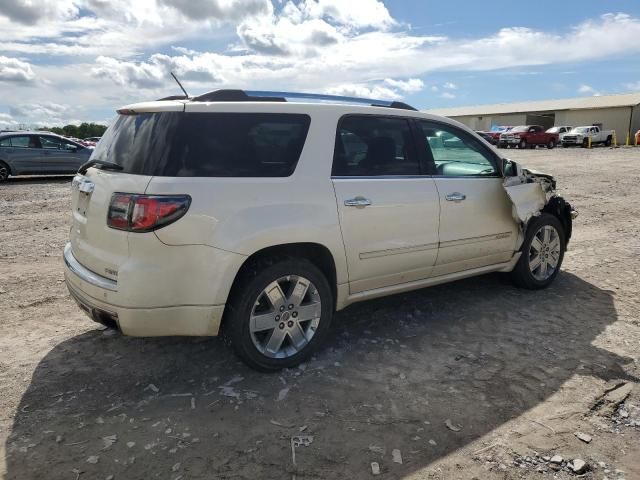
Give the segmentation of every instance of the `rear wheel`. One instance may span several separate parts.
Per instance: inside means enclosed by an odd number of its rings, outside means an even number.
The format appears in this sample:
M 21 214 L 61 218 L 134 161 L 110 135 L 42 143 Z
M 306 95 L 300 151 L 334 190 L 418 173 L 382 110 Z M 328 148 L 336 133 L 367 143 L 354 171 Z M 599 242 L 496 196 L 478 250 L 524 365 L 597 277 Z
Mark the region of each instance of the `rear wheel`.
M 270 260 L 262 262 L 249 269 L 235 288 L 227 310 L 228 333 L 233 347 L 241 359 L 250 366 L 259 370 L 272 371 L 295 366 L 307 359 L 326 336 L 333 315 L 333 296 L 327 280 L 320 270 L 306 259 L 287 259 L 278 261 Z
M 543 213 L 539 216 L 534 218 L 530 221 L 522 248 L 522 254 L 511 275 L 515 284 L 523 288 L 532 289 L 538 289 L 545 288 L 552 283 L 560 270 L 566 247 L 564 231 L 558 219 L 554 215 Z
M 8 166 L 8 165 L 3 162 L 0 162 L 0 183 L 5 182 L 8 178 L 10 174 L 10 170 Z
M 527 143 L 526 139 L 521 139 L 519 144 L 519 148 L 522 149 L 528 148 L 527 147 Z
M 610 136 L 608 137 L 607 138 L 605 142 L 605 146 L 610 147 L 612 143 L 612 137 Z
M 588 148 L 589 144 L 589 143 L 588 139 L 584 139 L 582 143 L 582 147 L 584 148 Z

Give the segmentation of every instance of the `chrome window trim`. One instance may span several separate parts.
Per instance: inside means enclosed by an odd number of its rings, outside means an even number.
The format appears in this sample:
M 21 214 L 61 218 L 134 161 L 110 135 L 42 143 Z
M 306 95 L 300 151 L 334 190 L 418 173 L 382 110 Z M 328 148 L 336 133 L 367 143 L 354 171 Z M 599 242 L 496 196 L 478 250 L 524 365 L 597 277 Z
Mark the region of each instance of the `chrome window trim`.
M 454 179 L 491 179 L 495 178 L 502 179 L 502 175 L 458 175 L 454 176 L 436 175 L 382 175 L 378 176 L 330 176 L 331 180 L 349 180 L 353 179 L 366 180 L 384 180 L 407 179 L 445 179 L 449 178 Z

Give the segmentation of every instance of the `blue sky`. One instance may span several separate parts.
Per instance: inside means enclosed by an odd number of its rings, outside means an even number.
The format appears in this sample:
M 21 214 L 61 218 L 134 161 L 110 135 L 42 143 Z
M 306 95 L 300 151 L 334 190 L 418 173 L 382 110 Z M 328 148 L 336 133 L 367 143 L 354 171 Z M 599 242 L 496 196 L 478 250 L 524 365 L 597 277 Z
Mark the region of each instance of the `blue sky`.
M 179 93 L 168 72 L 175 71 L 192 94 L 220 88 L 240 88 L 309 91 L 404 100 L 422 109 L 454 106 L 640 91 L 640 4 L 637 0 L 516 2 L 512 1 L 413 0 L 117 0 L 0 0 L 0 127 L 48 125 L 85 121 L 108 122 L 116 108 L 126 103 Z

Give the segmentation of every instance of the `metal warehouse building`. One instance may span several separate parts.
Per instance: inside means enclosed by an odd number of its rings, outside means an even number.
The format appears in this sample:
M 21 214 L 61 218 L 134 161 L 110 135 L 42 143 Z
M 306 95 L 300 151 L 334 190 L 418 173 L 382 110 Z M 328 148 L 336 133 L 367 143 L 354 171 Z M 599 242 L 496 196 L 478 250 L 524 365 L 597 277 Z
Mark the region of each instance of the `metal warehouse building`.
M 615 130 L 618 137 L 618 142 L 623 142 L 628 132 L 634 133 L 640 129 L 640 93 L 621 94 L 554 100 L 448 108 L 431 110 L 427 112 L 449 117 L 457 120 L 475 130 L 490 130 L 492 126 L 505 125 L 542 125 L 548 128 L 555 125 L 559 126 L 566 125 L 571 126 L 598 125 L 603 128 Z

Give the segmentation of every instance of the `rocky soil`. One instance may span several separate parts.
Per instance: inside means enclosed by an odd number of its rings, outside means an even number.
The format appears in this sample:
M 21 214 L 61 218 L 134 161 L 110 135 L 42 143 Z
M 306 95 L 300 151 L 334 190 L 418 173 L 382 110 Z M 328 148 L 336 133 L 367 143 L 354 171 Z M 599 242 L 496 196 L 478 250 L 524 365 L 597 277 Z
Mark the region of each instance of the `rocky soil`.
M 0 476 L 9 479 L 280 479 L 284 478 L 489 479 L 640 479 L 640 149 L 508 151 L 513 160 L 556 175 L 560 191 L 580 212 L 561 274 L 551 289 L 534 292 L 515 289 L 504 275 L 490 275 L 356 305 L 338 314 L 327 346 L 303 367 L 267 376 L 245 368 L 219 339 L 164 338 L 148 339 L 125 338 L 88 320 L 69 298 L 63 280 L 61 252 L 69 230 L 70 178 L 14 179 L 0 186 Z

